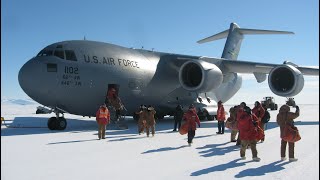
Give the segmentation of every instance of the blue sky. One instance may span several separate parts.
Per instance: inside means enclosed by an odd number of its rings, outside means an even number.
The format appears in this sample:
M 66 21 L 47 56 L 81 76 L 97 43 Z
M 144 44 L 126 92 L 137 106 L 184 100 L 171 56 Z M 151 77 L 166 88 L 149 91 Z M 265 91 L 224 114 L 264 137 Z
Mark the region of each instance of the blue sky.
M 233 0 L 213 1 L 209 0 L 197 1 L 170 0 L 154 1 L 140 0 L 134 1 L 114 0 L 104 1 L 58 0 L 54 1 L 38 0 L 1 0 L 1 98 L 23 98 L 27 97 L 20 87 L 18 81 L 18 73 L 23 64 L 34 56 L 44 47 L 55 42 L 66 40 L 83 39 L 84 35 L 88 40 L 100 41 L 117 44 L 122 46 L 149 49 L 157 51 L 203 56 L 220 57 L 225 43 L 225 39 L 205 44 L 197 44 L 196 41 L 229 28 L 230 22 L 236 22 L 240 27 L 247 28 L 281 30 L 293 31 L 296 35 L 275 35 L 245 36 L 238 59 L 261 62 L 280 63 L 287 59 L 299 65 L 312 66 L 319 66 L 319 0 L 302 1 L 294 0 L 239 1 Z M 243 93 L 249 93 L 251 98 L 262 98 L 261 94 L 253 97 L 251 91 L 255 92 L 265 88 L 267 94 L 272 95 L 266 82 L 261 86 L 250 78 L 246 78 L 249 82 L 244 82 L 239 93 L 235 98 L 241 97 Z M 304 93 L 312 97 L 319 96 L 319 77 L 312 79 L 297 97 L 301 101 L 306 99 Z M 319 102 L 313 98 L 312 101 Z

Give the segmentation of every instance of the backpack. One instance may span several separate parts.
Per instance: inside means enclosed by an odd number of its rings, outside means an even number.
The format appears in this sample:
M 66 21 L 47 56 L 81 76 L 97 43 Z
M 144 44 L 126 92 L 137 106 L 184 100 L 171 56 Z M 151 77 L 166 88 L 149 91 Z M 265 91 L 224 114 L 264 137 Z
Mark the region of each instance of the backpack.
M 261 121 L 264 123 L 268 123 L 270 119 L 270 113 L 266 110 L 264 115 Z

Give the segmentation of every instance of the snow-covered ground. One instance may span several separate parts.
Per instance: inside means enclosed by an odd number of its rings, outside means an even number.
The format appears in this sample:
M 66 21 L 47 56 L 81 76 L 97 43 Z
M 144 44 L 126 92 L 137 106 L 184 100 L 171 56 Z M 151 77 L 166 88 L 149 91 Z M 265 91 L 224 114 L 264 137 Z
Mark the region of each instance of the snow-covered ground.
M 48 118 L 55 114 L 35 114 L 37 103 L 18 103 L 10 101 L 1 101 L 1 115 L 12 128 L 1 125 L 1 180 L 15 180 L 19 179 L 30 180 L 80 180 L 85 179 L 96 180 L 107 179 L 116 180 L 165 179 L 169 180 L 186 179 L 235 179 L 239 178 L 252 179 L 288 179 L 292 180 L 299 179 L 309 180 L 319 178 L 319 105 L 300 105 L 301 115 L 296 120 L 296 124 L 300 131 L 302 139 L 295 145 L 295 156 L 300 160 L 296 162 L 280 161 L 280 140 L 279 135 L 280 131 L 275 121 L 277 111 L 270 111 L 271 117 L 266 133 L 266 139 L 264 143 L 258 143 L 257 148 L 261 162 L 251 161 L 251 149 L 246 151 L 247 160 L 240 160 L 239 147 L 230 142 L 230 132 L 227 128 L 224 135 L 216 135 L 217 127 L 217 121 L 207 121 L 201 123 L 201 127 L 196 132 L 196 136 L 191 147 L 187 147 L 187 136 L 172 131 L 173 126 L 172 117 L 157 121 L 155 137 L 146 138 L 146 134 L 138 135 L 136 123 L 132 119 L 128 120 L 129 130 L 117 130 L 111 126 L 107 128 L 105 140 L 97 140 L 97 126 L 93 118 L 65 114 L 68 124 L 67 128 L 63 131 L 49 131 L 46 126 Z M 224 106 L 227 111 L 230 106 Z

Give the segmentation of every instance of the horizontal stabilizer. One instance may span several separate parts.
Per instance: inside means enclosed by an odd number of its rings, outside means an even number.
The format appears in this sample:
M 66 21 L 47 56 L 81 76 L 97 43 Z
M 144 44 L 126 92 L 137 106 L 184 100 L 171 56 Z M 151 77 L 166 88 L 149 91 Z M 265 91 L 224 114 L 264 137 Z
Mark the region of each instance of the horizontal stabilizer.
M 203 39 L 196 42 L 199 43 L 204 43 L 216 40 L 222 39 L 227 37 L 228 35 L 229 30 L 225 30 L 225 31 L 219 33 Z
M 294 32 L 286 31 L 267 30 L 251 29 L 239 28 L 237 26 L 234 30 L 238 31 L 236 32 L 243 35 L 250 35 L 269 34 L 294 34 Z M 229 31 L 230 30 L 226 30 L 221 32 L 203 39 L 202 39 L 196 42 L 201 44 L 221 39 L 228 37 Z
M 248 29 L 240 28 L 239 31 L 241 34 L 294 34 L 294 32 L 286 31 L 282 31 L 270 30 L 266 30 L 252 29 Z
M 244 35 L 248 35 L 273 34 L 294 34 L 293 32 L 285 31 L 265 30 L 253 29 L 249 29 L 241 28 L 235 23 L 231 23 L 229 29 L 221 32 L 198 41 L 196 42 L 201 44 L 221 39 L 226 38 L 226 41 L 224 49 L 221 57 L 227 59 L 237 60 L 241 45 Z

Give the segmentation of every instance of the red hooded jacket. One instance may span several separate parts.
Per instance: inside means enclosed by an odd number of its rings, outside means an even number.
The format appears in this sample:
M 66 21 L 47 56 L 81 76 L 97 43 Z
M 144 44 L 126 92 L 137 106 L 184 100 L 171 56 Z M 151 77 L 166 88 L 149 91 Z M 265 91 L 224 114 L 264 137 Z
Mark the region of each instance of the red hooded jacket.
M 222 104 L 220 104 L 219 106 L 218 104 L 217 116 L 217 120 L 220 121 L 225 121 L 226 120 L 225 115 L 226 117 L 224 108 Z
M 195 109 L 189 109 L 188 111 L 184 113 L 183 118 L 184 122 L 185 120 L 187 124 L 188 122 L 189 130 L 192 129 L 190 130 L 195 130 L 197 129 L 196 127 L 196 123 L 197 123 L 199 127 L 200 125 L 200 121 Z
M 238 117 L 238 128 L 240 132 L 240 140 L 254 140 L 256 139 L 255 128 L 256 128 L 253 123 L 253 121 L 256 121 L 256 123 L 258 119 L 257 118 L 254 114 L 251 114 L 251 115 L 243 111 L 239 111 Z
M 96 113 L 96 121 L 100 124 L 101 124 L 105 125 L 109 123 L 110 119 L 110 113 L 108 109 L 104 107 L 100 107 Z

